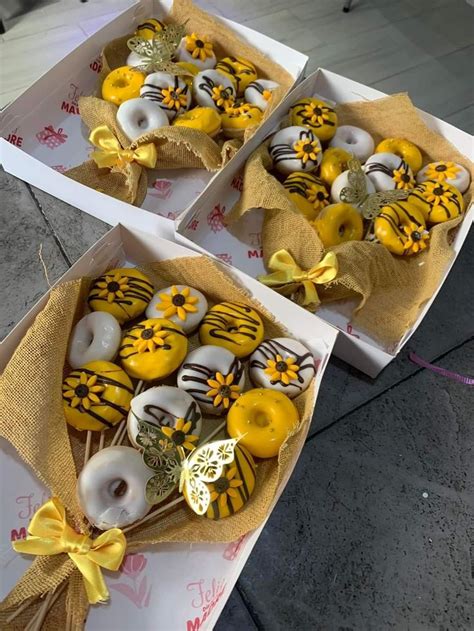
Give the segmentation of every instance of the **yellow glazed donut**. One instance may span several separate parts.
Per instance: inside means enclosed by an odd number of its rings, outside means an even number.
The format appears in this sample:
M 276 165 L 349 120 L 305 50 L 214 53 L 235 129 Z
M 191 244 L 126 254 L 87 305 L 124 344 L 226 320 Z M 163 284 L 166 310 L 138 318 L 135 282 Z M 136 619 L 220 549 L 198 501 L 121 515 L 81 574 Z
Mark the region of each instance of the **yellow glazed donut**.
M 243 138 L 246 128 L 259 125 L 262 119 L 263 115 L 262 111 L 255 106 L 248 104 L 243 104 L 239 106 L 228 108 L 221 114 L 222 130 L 226 137 L 233 138 Z
M 431 181 L 425 181 L 414 189 L 406 200 L 420 209 L 423 214 L 425 221 L 430 224 L 436 224 L 451 220 L 459 216 L 464 211 L 464 201 L 462 195 L 458 189 L 450 184 Z
M 423 250 L 428 246 L 429 234 L 426 229 L 425 221 L 422 213 L 415 205 L 411 204 L 407 201 L 401 201 L 384 206 L 374 222 L 374 232 L 377 239 L 391 252 L 398 255 L 413 255 Z
M 124 370 L 131 376 L 144 381 L 150 381 L 167 377 L 178 368 L 186 356 L 188 348 L 188 339 L 180 326 L 164 318 L 154 318 L 145 320 L 133 326 L 124 333 L 119 351 L 119 355 Z
M 395 154 L 404 160 L 410 167 L 414 174 L 418 172 L 422 165 L 422 156 L 420 151 L 416 145 L 406 139 L 396 138 L 387 138 L 380 142 L 375 149 L 375 153 L 383 153 L 385 152 Z
M 324 151 L 320 168 L 320 177 L 322 181 L 330 187 L 338 176 L 344 171 L 348 170 L 348 162 L 352 157 L 350 153 L 342 148 L 334 147 L 335 148 L 330 147 Z
M 177 126 L 186 127 L 199 130 L 209 135 L 211 138 L 215 136 L 220 132 L 221 126 L 221 118 L 219 114 L 215 109 L 208 107 L 196 107 L 180 115 L 173 120 L 173 125 Z
M 280 447 L 285 441 L 290 433 L 297 428 L 299 421 L 299 415 L 297 409 L 291 400 L 284 394 L 278 391 L 262 388 L 257 388 L 244 393 L 234 404 L 230 409 L 227 418 L 227 430 L 229 435 L 234 438 L 239 438 L 239 444 L 245 447 L 254 456 L 261 458 L 270 458 L 278 455 Z
M 152 284 L 145 274 L 134 268 L 116 268 L 107 272 L 93 281 L 87 300 L 92 311 L 104 311 L 110 313 L 122 324 L 142 314 L 145 310 L 154 294 L 154 289 Z
M 213 483 L 208 484 L 208 488 L 211 494 L 211 502 L 205 516 L 211 519 L 218 519 L 227 517 L 235 513 L 242 508 L 249 499 L 252 494 L 255 487 L 256 473 L 256 466 L 252 456 L 242 445 L 236 445 L 235 450 L 234 462 L 224 466 L 221 477 Z
M 363 220 L 358 210 L 350 204 L 341 202 L 324 207 L 312 224 L 316 230 L 325 248 L 341 244 L 348 241 L 361 240 L 363 235 Z
M 249 84 L 257 79 L 257 73 L 254 65 L 249 61 L 240 57 L 226 57 L 217 62 L 216 69 L 236 81 L 237 93 L 241 97 Z
M 202 344 L 206 344 L 223 347 L 230 351 L 239 358 L 245 357 L 252 353 L 264 338 L 264 326 L 259 314 L 253 309 L 241 303 L 223 302 L 216 305 L 209 310 L 203 320 L 199 330 L 200 339 Z
M 294 172 L 288 176 L 283 185 L 291 199 L 297 207 L 300 212 L 309 220 L 314 220 L 322 209 L 330 203 L 330 197 L 329 193 L 321 179 L 314 175 L 301 172 Z
M 102 431 L 113 426 L 123 419 L 128 413 L 134 392 L 132 383 L 129 377 L 119 366 L 107 361 L 93 361 L 69 373 L 62 384 L 63 407 L 66 421 L 78 430 Z
M 140 96 L 140 89 L 145 81 L 145 74 L 130 66 L 123 66 L 111 71 L 106 77 L 102 85 L 102 98 L 113 103 L 118 106 L 126 101 Z
M 176 63 L 190 74 L 186 75 L 182 75 L 181 77 L 187 84 L 192 89 L 193 78 L 200 70 L 196 65 L 190 62 L 180 61 Z
M 310 98 L 304 98 L 295 103 L 290 109 L 290 124 L 296 126 L 303 126 L 307 127 L 317 136 L 320 141 L 327 141 L 331 139 L 336 132 L 338 120 L 336 112 L 330 105 L 323 101 L 318 99 L 309 97 Z
M 159 20 L 154 18 L 147 18 L 143 23 L 138 25 L 135 34 L 138 37 L 142 37 L 146 39 L 151 39 L 165 27 L 165 24 Z

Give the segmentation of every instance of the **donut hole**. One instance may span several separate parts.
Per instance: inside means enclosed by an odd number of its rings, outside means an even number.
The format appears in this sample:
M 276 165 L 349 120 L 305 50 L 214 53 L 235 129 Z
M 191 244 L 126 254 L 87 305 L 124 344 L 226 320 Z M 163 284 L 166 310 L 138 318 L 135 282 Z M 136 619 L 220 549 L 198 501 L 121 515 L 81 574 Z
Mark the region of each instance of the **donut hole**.
M 226 332 L 230 333 L 237 332 L 238 330 L 238 326 L 232 321 L 230 322 L 228 322 L 225 327 Z
M 263 428 L 268 426 L 270 423 L 268 416 L 266 412 L 258 410 L 255 414 L 253 418 L 254 423 L 259 427 Z
M 346 231 L 346 227 L 345 224 L 341 224 L 338 229 L 338 233 L 341 238 L 344 237 Z
M 122 479 L 114 479 L 109 485 L 109 491 L 111 496 L 118 498 L 123 497 L 126 493 L 128 489 L 128 485 L 126 481 Z
M 128 82 L 124 79 L 123 78 L 119 78 L 114 81 L 114 87 L 119 88 L 125 88 L 128 86 Z
M 145 117 L 141 117 L 143 118 L 138 119 L 137 124 L 139 128 L 146 128 L 148 123 L 147 119 Z
M 356 144 L 356 139 L 351 135 L 346 138 L 346 144 L 351 145 Z

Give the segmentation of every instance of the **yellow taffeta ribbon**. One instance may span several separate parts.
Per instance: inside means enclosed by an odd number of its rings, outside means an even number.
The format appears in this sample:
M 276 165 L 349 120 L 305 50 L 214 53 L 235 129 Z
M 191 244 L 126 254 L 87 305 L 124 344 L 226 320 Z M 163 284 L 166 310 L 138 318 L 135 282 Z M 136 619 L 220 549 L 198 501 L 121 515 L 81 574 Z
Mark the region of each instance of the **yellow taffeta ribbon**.
M 11 542 L 16 552 L 37 555 L 53 555 L 66 553 L 77 567 L 83 576 L 86 592 L 90 604 L 106 601 L 110 596 L 102 574 L 101 568 L 117 571 L 121 565 L 126 549 L 126 537 L 119 528 L 112 528 L 93 540 L 86 535 L 77 533 L 66 521 L 65 509 L 59 498 L 53 497 L 40 507 L 34 515 L 28 527 L 29 536 L 25 539 Z
M 141 165 L 151 169 L 155 167 L 157 159 L 157 150 L 154 143 L 150 143 L 140 146 L 135 149 L 122 149 L 118 140 L 110 129 L 104 124 L 93 129 L 89 137 L 89 141 L 95 146 L 99 148 L 99 151 L 93 151 L 91 157 L 96 163 L 99 168 L 110 168 L 116 166 L 123 166 L 134 161 Z
M 272 273 L 258 277 L 259 281 L 268 286 L 273 287 L 281 287 L 288 284 L 299 283 L 303 286 L 305 294 L 302 305 L 319 304 L 320 300 L 317 292 L 316 285 L 326 283 L 334 279 L 338 272 L 338 263 L 336 255 L 332 252 L 328 252 L 318 264 L 308 270 L 304 270 L 300 268 L 290 253 L 286 249 L 281 249 L 274 253 L 269 260 L 268 264 L 268 268 Z

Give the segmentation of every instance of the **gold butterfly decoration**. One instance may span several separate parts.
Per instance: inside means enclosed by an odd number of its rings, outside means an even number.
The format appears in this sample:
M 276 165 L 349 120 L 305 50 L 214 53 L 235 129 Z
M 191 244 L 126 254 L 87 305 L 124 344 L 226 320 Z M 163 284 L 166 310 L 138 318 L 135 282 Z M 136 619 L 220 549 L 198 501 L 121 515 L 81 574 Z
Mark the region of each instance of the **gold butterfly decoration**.
M 164 434 L 160 427 L 143 421 L 139 421 L 139 431 L 136 442 L 143 448 L 143 459 L 145 464 L 154 471 L 154 475 L 149 480 L 146 487 L 146 498 L 148 503 L 155 504 L 162 502 L 178 487 L 180 493 L 183 493 L 186 501 L 192 510 L 199 515 L 205 514 L 209 506 L 211 494 L 206 484 L 214 482 L 221 477 L 224 466 L 233 462 L 235 454 L 235 446 L 239 440 L 231 439 L 213 441 L 196 448 L 186 458 L 184 450 Z
M 383 206 L 408 197 L 410 191 L 402 190 L 395 190 L 383 191 L 370 194 L 367 191 L 367 186 L 365 176 L 360 163 L 354 156 L 348 162 L 348 182 L 349 186 L 343 188 L 340 193 L 340 201 L 360 207 L 362 216 L 366 219 L 371 221 L 377 217 Z
M 185 25 L 167 25 L 151 39 L 146 39 L 137 35 L 127 41 L 127 45 L 129 49 L 139 55 L 142 59 L 142 63 L 135 67 L 139 70 L 146 73 L 161 71 L 169 72 L 175 75 L 189 75 L 190 73 L 180 66 L 172 61 L 178 47 L 185 33 Z

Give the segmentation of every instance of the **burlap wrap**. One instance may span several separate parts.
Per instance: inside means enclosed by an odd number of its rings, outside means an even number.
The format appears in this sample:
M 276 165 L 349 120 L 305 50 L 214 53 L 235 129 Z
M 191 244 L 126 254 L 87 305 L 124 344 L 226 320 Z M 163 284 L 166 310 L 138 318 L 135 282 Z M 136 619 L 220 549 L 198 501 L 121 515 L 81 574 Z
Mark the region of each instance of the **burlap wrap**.
M 124 149 L 135 148 L 139 145 L 154 141 L 158 150 L 156 169 L 203 168 L 209 171 L 217 171 L 229 161 L 242 145 L 240 140 L 215 141 L 203 132 L 182 127 L 168 126 L 142 136 L 131 144 L 116 123 L 116 106 L 99 98 L 84 97 L 79 100 L 79 111 L 82 119 L 91 130 L 98 125 L 107 124 L 117 137 Z M 233 30 L 217 18 L 197 7 L 189 0 L 175 0 L 171 12 L 165 19 L 166 23 L 186 24 L 187 31 L 208 35 L 212 40 L 217 58 L 228 56 L 240 56 L 251 60 L 257 68 L 258 76 L 262 78 L 272 78 L 281 85 L 274 93 L 264 116 L 268 117 L 278 103 L 293 85 L 294 79 L 287 71 L 262 53 L 258 49 L 239 38 Z M 64 173 L 73 179 L 90 187 L 137 206 L 141 205 L 146 195 L 147 181 L 147 170 L 136 163 L 129 164 L 122 168 L 100 169 L 92 159 Z M 110 71 L 125 64 L 130 51 L 127 46 L 131 34 L 112 40 L 102 51 L 102 68 L 99 86 Z M 258 130 L 256 125 L 246 131 L 244 141 L 248 139 Z
M 463 217 L 432 227 L 430 247 L 420 255 L 404 258 L 393 256 L 383 245 L 360 241 L 349 242 L 331 249 L 337 254 L 340 272 L 334 281 L 317 289 L 323 304 L 348 298 L 357 302 L 351 318 L 356 325 L 388 348 L 397 343 L 417 318 L 421 307 L 434 293 L 453 254 L 450 244 L 453 229 L 461 222 Z M 272 167 L 267 141 L 250 156 L 244 170 L 242 195 L 227 218 L 228 225 L 234 223 L 248 211 L 259 207 L 265 209 L 262 239 L 265 265 L 273 253 L 282 248 L 287 249 L 303 269 L 309 269 L 321 260 L 325 250 L 316 232 L 297 210 L 282 185 L 269 171 Z M 406 94 L 400 94 L 373 101 L 342 104 L 337 107 L 339 124 L 355 125 L 368 131 L 373 137 L 376 144 L 385 137 L 405 137 L 416 144 L 422 151 L 424 164 L 437 160 L 449 160 L 461 164 L 474 175 L 472 162 L 458 151 L 449 141 L 427 127 Z M 471 180 L 471 186 L 464 196 L 466 207 L 471 202 L 474 184 Z
M 90 280 L 85 279 L 63 283 L 52 290 L 48 302 L 20 343 L 0 379 L 0 435 L 13 445 L 22 459 L 53 494 L 59 497 L 67 508 L 68 521 L 83 532 L 87 526 L 76 496 L 76 480 L 83 463 L 86 432 L 78 432 L 67 426 L 63 414 L 61 390 L 69 334 L 73 324 L 84 314 L 84 301 Z M 127 534 L 127 552 L 133 552 L 146 545 L 164 542 L 229 542 L 259 526 L 268 514 L 280 485 L 287 479 L 303 445 L 309 427 L 314 401 L 314 386 L 294 400 L 300 414 L 301 422 L 297 432 L 282 446 L 279 457 L 258 463 L 256 488 L 250 500 L 243 509 L 231 517 L 216 522 L 196 516 L 184 502 L 165 515 L 149 522 Z M 0 623 L 4 623 L 9 614 L 25 599 L 42 595 L 69 577 L 68 586 L 48 616 L 47 628 L 65 628 L 66 616 L 70 616 L 74 628 L 80 628 L 87 614 L 87 603 L 82 585 L 82 578 L 66 555 L 36 557 L 31 566 L 0 607 Z M 158 288 L 172 284 L 190 284 L 204 292 L 211 304 L 225 300 L 242 302 L 257 309 L 263 318 L 266 336 L 273 337 L 285 335 L 286 331 L 265 308 L 254 300 L 214 263 L 204 257 L 190 257 L 157 263 L 144 268 Z M 36 601 L 8 627 L 23 629 L 37 606 Z M 205 419 L 203 435 L 209 434 L 219 421 Z M 197 346 L 198 335 L 190 338 L 190 347 Z

